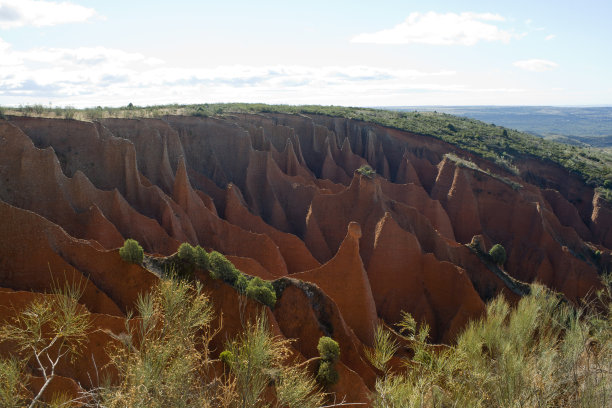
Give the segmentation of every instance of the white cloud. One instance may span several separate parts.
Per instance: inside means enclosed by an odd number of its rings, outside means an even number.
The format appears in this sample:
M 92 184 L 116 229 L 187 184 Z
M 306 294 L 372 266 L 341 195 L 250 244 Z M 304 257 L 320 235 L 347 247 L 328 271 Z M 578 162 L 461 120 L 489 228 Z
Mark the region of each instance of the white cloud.
M 55 25 L 67 23 L 84 22 L 97 15 L 94 9 L 71 3 L 67 1 L 59 2 L 43 0 L 0 0 L 0 28 L 7 29 L 30 25 L 38 27 Z
M 511 31 L 503 30 L 494 23 L 506 21 L 501 15 L 489 13 L 474 13 L 470 12 L 441 14 L 434 12 L 421 13 L 415 12 L 410 14 L 406 20 L 392 28 L 372 33 L 362 33 L 352 38 L 350 42 L 359 43 L 390 44 L 408 44 L 415 43 L 435 45 L 462 45 L 469 46 L 474 45 L 480 41 L 500 41 L 506 43 L 512 39 L 523 37 Z
M 131 53 L 120 50 L 103 47 L 56 48 L 37 48 L 25 51 L 16 51 L 12 49 L 10 44 L 4 41 L 0 37 L 0 66 L 14 66 L 18 65 L 26 68 L 31 67 L 36 64 L 47 64 L 66 69 L 80 67 L 89 69 L 92 66 L 109 68 L 109 66 L 116 67 L 123 66 L 130 63 L 143 63 L 147 65 L 158 65 L 163 63 L 163 61 L 155 58 L 150 58 L 138 53 Z
M 136 53 L 102 47 L 84 47 L 72 49 L 64 48 L 38 48 L 25 51 L 14 51 L 8 43 L 0 39 L 0 86 L 4 95 L 21 96 L 49 100 L 69 96 L 90 95 L 103 92 L 105 87 L 128 84 L 143 71 L 154 69 L 164 62 L 163 61 Z
M 123 104 L 128 100 L 136 102 L 139 95 L 142 99 L 137 103 L 188 102 L 195 98 L 213 100 L 222 96 L 243 100 L 247 97 L 260 101 L 287 95 L 310 95 L 314 98 L 327 95 L 369 94 L 387 92 L 400 92 L 437 89 L 439 84 L 429 84 L 434 79 L 451 78 L 456 74 L 452 71 L 424 72 L 412 69 L 395 69 L 365 66 L 333 66 L 315 67 L 295 65 L 280 65 L 258 66 L 234 65 L 211 68 L 192 67 L 188 68 L 172 67 L 158 59 L 136 53 L 102 47 L 62 48 L 37 48 L 23 51 L 13 50 L 10 45 L 0 38 L 0 104 L 44 102 L 52 101 L 68 103 L 81 106 L 111 104 L 116 100 Z
M 178 66 L 141 54 L 103 47 L 67 48 L 37 48 L 26 50 L 16 50 L 0 38 L 0 105 L 43 104 L 85 106 L 120 106 L 130 102 L 140 105 L 176 103 L 229 102 L 233 101 L 300 104 L 305 103 L 378 106 L 432 104 L 443 102 L 447 104 L 493 104 L 502 94 L 505 102 L 514 95 L 524 95 L 526 91 L 498 81 L 474 81 L 455 71 L 440 70 L 428 72 L 409 68 L 393 68 L 361 65 L 335 66 L 273 65 L 229 65 L 213 67 Z
M 558 64 L 552 61 L 541 59 L 531 59 L 527 60 L 522 60 L 514 62 L 513 65 L 521 69 L 529 71 L 538 72 L 550 71 L 558 67 Z
M 547 35 L 545 38 L 545 41 L 549 41 L 555 38 L 557 36 L 553 34 L 549 34 L 551 35 Z

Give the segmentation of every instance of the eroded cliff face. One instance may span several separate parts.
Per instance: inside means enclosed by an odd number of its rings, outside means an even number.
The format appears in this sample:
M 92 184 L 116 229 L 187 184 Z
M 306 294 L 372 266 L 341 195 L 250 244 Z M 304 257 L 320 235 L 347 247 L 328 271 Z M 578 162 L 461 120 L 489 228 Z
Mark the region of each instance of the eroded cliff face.
M 268 318 L 277 334 L 297 339 L 293 348 L 306 359 L 317 356 L 316 343 L 321 334 L 337 339 L 342 347 L 341 382 L 336 387 L 339 399 L 363 402 L 374 383 L 375 371 L 364 358 L 363 347 L 372 345 L 374 329 L 381 319 L 391 327 L 405 310 L 431 326 L 432 341 L 451 342 L 464 325 L 484 312 L 484 302 L 501 293 L 514 300 L 520 295 L 499 273 L 527 282 L 540 281 L 576 301 L 599 286 L 598 273 L 608 266 L 612 244 L 612 207 L 573 176 L 552 165 L 526 158 L 518 162 L 519 174 L 513 174 L 436 139 L 356 121 L 332 117 L 274 114 L 238 114 L 216 118 L 170 116 L 162 119 L 107 119 L 96 122 L 15 117 L 0 121 L 0 288 L 0 307 L 49 290 L 54 279 L 86 280 L 82 304 L 98 319 L 95 344 L 100 347 L 118 331 L 126 312 L 133 309 L 138 293 L 148 290 L 158 279 L 151 271 L 121 261 L 117 250 L 126 238 L 136 238 L 149 254 L 170 255 L 184 241 L 223 253 L 243 271 L 267 279 L 282 279 L 284 290 Z M 224 312 L 224 327 L 217 344 L 241 329 L 234 289 L 201 273 L 218 311 Z M 478 234 L 485 248 L 500 242 L 508 252 L 508 261 L 500 272 L 466 245 Z M 81 382 L 89 366 L 78 372 L 62 371 L 61 375 Z M 355 171 L 367 163 L 378 173 L 372 179 Z M 475 166 L 465 166 L 447 153 L 471 160 Z

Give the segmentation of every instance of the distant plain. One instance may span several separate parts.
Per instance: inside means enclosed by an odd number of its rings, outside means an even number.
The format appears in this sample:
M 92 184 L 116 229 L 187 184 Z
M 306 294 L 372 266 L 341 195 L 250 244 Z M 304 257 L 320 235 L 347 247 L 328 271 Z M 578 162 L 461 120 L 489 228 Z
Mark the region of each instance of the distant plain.
M 468 117 L 501 126 L 531 133 L 544 138 L 570 144 L 587 144 L 591 146 L 612 149 L 612 107 L 564 107 L 542 106 L 404 106 L 400 107 L 386 107 L 389 109 L 403 111 L 434 111 Z

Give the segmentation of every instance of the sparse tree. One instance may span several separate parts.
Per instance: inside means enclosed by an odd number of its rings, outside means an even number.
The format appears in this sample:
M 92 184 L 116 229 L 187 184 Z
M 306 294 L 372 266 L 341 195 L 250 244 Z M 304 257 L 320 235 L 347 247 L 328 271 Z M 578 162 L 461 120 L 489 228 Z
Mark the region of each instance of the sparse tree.
M 28 403 L 29 408 L 35 407 L 39 403 L 44 392 L 57 375 L 57 366 L 66 359 L 72 359 L 79 355 L 91 326 L 89 314 L 84 307 L 77 303 L 83 292 L 85 286 L 78 284 L 71 285 L 67 284 L 64 289 L 54 289 L 55 295 L 39 295 L 21 311 L 17 311 L 16 315 L 0 328 L 0 342 L 12 342 L 15 346 L 16 357 L 20 358 L 24 363 L 28 363 L 35 367 L 35 373 L 43 377 L 43 384 L 39 391 Z M 3 383 L 0 389 L 12 388 L 19 397 L 19 387 L 16 383 L 16 379 L 23 379 L 26 383 L 28 375 L 22 373 L 20 377 L 16 377 L 15 371 L 19 366 L 16 360 L 3 360 L 0 364 L 4 366 L 0 375 Z M 5 393 L 3 389 L 0 394 L 4 401 Z

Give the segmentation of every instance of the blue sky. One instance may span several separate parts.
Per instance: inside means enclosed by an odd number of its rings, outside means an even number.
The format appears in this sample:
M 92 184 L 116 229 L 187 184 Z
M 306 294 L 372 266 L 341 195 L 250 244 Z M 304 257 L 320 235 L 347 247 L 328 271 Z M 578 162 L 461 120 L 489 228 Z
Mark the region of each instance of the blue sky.
M 0 105 L 43 104 L 83 106 L 139 104 L 225 102 L 303 103 L 363 106 L 428 105 L 612 105 L 612 55 L 610 51 L 612 2 L 606 1 L 394 1 L 360 2 L 350 1 L 172 1 L 88 1 L 0 0 Z

